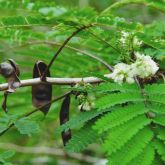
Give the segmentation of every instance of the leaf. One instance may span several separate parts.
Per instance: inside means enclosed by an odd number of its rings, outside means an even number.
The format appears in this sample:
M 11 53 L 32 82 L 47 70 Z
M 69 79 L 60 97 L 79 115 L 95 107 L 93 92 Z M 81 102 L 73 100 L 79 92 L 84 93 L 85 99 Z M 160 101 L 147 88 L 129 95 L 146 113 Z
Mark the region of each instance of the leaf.
M 141 114 L 143 114 L 148 111 L 147 110 L 144 106 L 143 104 L 132 104 L 122 107 L 118 107 L 114 108 L 112 112 L 107 113 L 102 117 L 99 119 L 98 119 L 93 128 L 99 132 L 99 133 L 103 133 L 103 132 L 113 128 L 117 126 L 119 126 L 125 123 Z
M 144 148 L 143 152 L 130 162 L 128 165 L 133 165 L 131 164 L 136 165 L 148 165 L 152 164 L 152 163 L 154 159 L 154 149 L 152 145 L 150 144 L 149 144 L 145 147 L 147 148 Z
M 98 135 L 96 132 L 97 131 L 94 131 L 89 123 L 87 124 L 76 133 L 74 134 L 72 138 L 67 144 L 65 148 L 68 152 L 79 152 L 83 150 L 90 144 L 96 141 L 99 136 Z
M 118 149 L 122 149 L 120 148 L 134 136 L 143 128 L 151 122 L 150 120 L 145 117 L 145 115 L 140 115 L 124 124 L 120 126 L 112 128 L 109 132 L 108 136 L 105 141 L 103 145 L 105 151 L 107 151 L 108 155 L 113 154 L 111 153 L 117 152 Z
M 134 158 L 139 156 L 139 154 L 143 153 L 144 148 L 150 143 L 153 137 L 153 132 L 147 127 L 146 127 L 141 130 L 135 135 L 134 135 L 132 139 L 131 139 L 119 150 L 111 155 L 109 159 L 109 163 L 112 165 L 120 164 L 121 161 L 122 163 L 122 165 L 126 165 L 127 164 Z M 130 154 L 127 154 L 128 153 Z
M 111 111 L 111 109 L 106 109 L 99 111 L 99 112 L 94 109 L 90 111 L 88 111 L 82 112 L 77 115 L 78 116 L 73 116 L 69 121 L 62 125 L 54 131 L 56 132 L 54 133 L 61 133 L 63 131 L 67 131 L 67 130 L 76 128 L 84 124 L 94 118 L 100 115 L 109 111 Z
M 30 135 L 36 133 L 38 133 L 40 129 L 39 130 L 39 125 L 34 121 L 32 121 L 26 118 L 23 118 L 15 122 L 15 125 L 18 130 L 21 134 L 25 134 Z
M 98 110 L 99 110 L 112 107 L 115 105 L 122 104 L 128 102 L 138 102 L 143 101 L 143 100 L 142 96 L 138 93 L 134 93 L 134 95 L 133 95 L 129 93 L 116 93 L 112 94 L 109 94 L 98 99 L 97 98 L 96 104 L 96 108 L 98 108 Z
M 4 152 L 0 154 L 0 159 L 5 159 L 3 160 L 8 159 L 14 156 L 15 155 L 15 151 L 11 150 L 7 150 L 9 151 L 4 151 Z

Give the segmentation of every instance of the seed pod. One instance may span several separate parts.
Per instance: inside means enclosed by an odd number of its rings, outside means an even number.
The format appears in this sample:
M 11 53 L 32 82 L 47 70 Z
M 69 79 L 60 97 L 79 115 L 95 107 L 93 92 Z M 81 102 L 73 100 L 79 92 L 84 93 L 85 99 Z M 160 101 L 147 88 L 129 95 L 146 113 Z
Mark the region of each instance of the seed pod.
M 41 84 L 37 85 L 33 85 L 32 88 L 32 100 L 33 106 L 40 109 L 44 114 L 45 115 L 47 114 L 50 108 L 51 104 L 50 101 L 51 103 L 52 95 L 52 85 L 50 84 Z M 47 66 L 44 62 L 40 61 L 39 61 L 34 65 L 33 72 L 33 78 L 37 78 L 40 77 L 41 79 L 42 74 L 43 74 L 47 67 Z M 50 71 L 47 71 L 46 77 L 50 77 Z
M 19 67 L 18 66 L 15 62 L 15 61 L 11 59 L 7 60 L 9 61 L 9 63 L 5 62 L 0 64 L 0 74 L 5 78 L 9 85 L 8 86 L 8 90 L 6 90 L 10 93 L 12 93 L 16 91 L 14 90 L 20 86 L 20 81 L 18 77 L 19 77 L 20 73 Z
M 9 63 L 5 62 L 1 63 L 0 66 L 0 74 L 5 78 L 8 83 L 8 88 L 6 92 L 4 94 L 4 100 L 2 105 L 2 109 L 3 108 L 6 113 L 7 111 L 7 97 L 9 93 L 11 93 L 15 92 L 16 88 L 20 87 L 21 84 L 19 78 L 18 78 L 20 74 L 20 71 L 18 66 L 15 62 L 14 60 L 10 59 L 9 58 Z
M 61 125 L 67 122 L 68 120 L 69 122 L 69 114 L 70 100 L 70 95 L 67 95 L 64 100 L 61 107 L 60 114 L 60 125 Z M 67 142 L 71 139 L 71 131 L 70 129 L 67 131 L 61 133 L 64 146 L 68 143 Z

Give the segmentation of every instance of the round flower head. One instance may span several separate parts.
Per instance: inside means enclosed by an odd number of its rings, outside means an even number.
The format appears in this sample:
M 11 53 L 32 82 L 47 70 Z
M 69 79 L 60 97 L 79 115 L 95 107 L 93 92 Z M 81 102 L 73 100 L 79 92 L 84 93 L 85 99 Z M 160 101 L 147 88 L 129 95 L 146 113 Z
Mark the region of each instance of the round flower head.
M 120 84 L 121 84 L 125 81 L 129 83 L 133 83 L 134 81 L 133 76 L 130 65 L 128 65 L 124 63 L 120 63 L 114 66 L 114 70 L 112 74 L 111 73 L 111 77 L 114 81 L 115 82 L 119 83 Z
M 123 44 L 125 44 L 128 39 L 130 34 L 128 32 L 122 31 L 121 30 L 122 37 L 120 38 L 120 42 Z
M 139 76 L 141 78 L 146 78 L 153 75 L 157 72 L 159 68 L 155 62 L 154 62 L 150 56 L 146 56 L 143 54 L 141 54 L 137 52 L 135 54 L 137 59 L 136 62 L 131 65 L 131 67 L 133 71 L 134 74 Z
M 135 82 L 134 77 L 139 76 L 141 78 L 145 78 L 155 75 L 159 68 L 157 65 L 150 56 L 146 56 L 143 54 L 141 54 L 137 52 L 135 54 L 137 59 L 136 60 L 135 62 L 130 65 L 123 63 L 119 63 L 114 66 L 114 70 L 113 73 L 110 74 L 110 77 L 116 82 L 120 84 L 121 84 L 125 81 L 130 84 Z

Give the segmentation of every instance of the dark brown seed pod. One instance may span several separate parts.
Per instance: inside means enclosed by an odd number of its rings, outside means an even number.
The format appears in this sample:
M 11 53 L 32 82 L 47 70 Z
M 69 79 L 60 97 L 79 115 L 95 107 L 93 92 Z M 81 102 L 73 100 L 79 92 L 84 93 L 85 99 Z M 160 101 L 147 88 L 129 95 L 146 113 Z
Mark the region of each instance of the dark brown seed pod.
M 32 102 L 34 106 L 35 107 L 40 109 L 44 114 L 45 115 L 47 114 L 50 108 L 51 104 L 50 101 L 51 103 L 52 95 L 52 85 L 50 84 L 40 84 L 38 85 L 33 85 L 32 88 Z M 47 66 L 43 61 L 39 61 L 34 65 L 33 72 L 33 78 L 37 78 L 40 77 L 41 79 L 42 74 L 43 74 L 47 67 Z M 46 77 L 50 77 L 50 71 L 48 71 L 46 75 Z M 41 107 L 43 108 L 40 108 Z
M 9 61 L 9 63 L 5 62 L 0 64 L 0 74 L 5 78 L 9 85 L 8 90 L 6 90 L 10 93 L 14 92 L 16 88 L 18 88 L 20 85 L 20 81 L 18 77 L 19 77 L 20 73 L 19 67 L 18 66 L 15 62 L 15 61 L 11 59 L 7 60 Z
M 69 116 L 70 102 L 70 95 L 67 95 L 63 101 L 60 112 L 60 125 L 61 125 L 67 122 L 68 120 L 69 122 Z M 64 146 L 68 143 L 67 142 L 71 139 L 71 131 L 70 129 L 66 131 L 61 134 Z
M 8 93 L 12 93 L 15 92 L 16 88 L 20 87 L 21 84 L 19 79 L 20 71 L 18 66 L 13 59 L 8 59 L 9 63 L 5 62 L 1 63 L 0 66 L 0 74 L 5 78 L 8 83 L 8 88 L 6 92 L 4 94 L 4 100 L 2 106 L 2 107 L 6 113 L 7 111 L 7 99 Z

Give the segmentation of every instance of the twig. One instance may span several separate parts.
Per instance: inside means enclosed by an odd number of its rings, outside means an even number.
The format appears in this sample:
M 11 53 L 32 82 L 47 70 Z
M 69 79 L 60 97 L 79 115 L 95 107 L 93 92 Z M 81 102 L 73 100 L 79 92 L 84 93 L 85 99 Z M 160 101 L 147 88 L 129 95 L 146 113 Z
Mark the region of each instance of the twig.
M 109 46 L 113 49 L 118 53 L 120 54 L 122 53 L 108 42 L 105 40 L 97 36 L 97 35 L 90 31 L 88 31 L 89 33 L 99 40 L 103 42 Z
M 40 108 L 42 108 L 50 104 L 59 100 L 63 98 L 72 92 L 70 91 L 54 99 L 48 103 L 43 106 L 37 108 L 30 112 L 26 114 L 24 114 L 20 117 L 17 119 L 19 119 L 30 116 L 31 115 L 35 113 L 36 112 L 40 111 Z M 1 136 L 7 132 L 8 130 L 14 126 L 14 123 L 12 123 L 8 126 L 9 127 L 5 129 L 5 130 L 0 133 L 0 137 Z
M 162 77 L 164 83 L 165 85 L 165 75 L 164 74 L 160 72 L 160 73 L 157 74 Z
M 34 147 L 28 147 L 20 146 L 15 144 L 9 143 L 0 143 L 0 148 L 3 149 L 11 149 L 16 151 L 16 152 L 28 154 L 36 154 L 41 155 L 45 154 L 46 155 L 51 155 L 59 157 L 64 157 L 62 158 L 66 157 L 66 152 L 64 150 L 57 148 L 52 148 L 44 146 L 36 147 L 38 146 Z M 81 161 L 90 163 L 94 164 L 97 163 L 97 162 L 102 160 L 102 158 L 98 158 L 87 155 L 76 153 L 67 153 L 67 157 Z
M 147 99 L 146 95 L 144 91 L 144 87 L 143 84 L 139 81 L 137 77 L 135 77 L 135 80 L 140 89 L 142 97 L 144 98 L 144 102 L 145 108 L 148 108 L 149 103 Z M 154 118 L 155 116 L 155 114 L 149 111 L 146 113 L 146 117 L 149 118 Z
M 25 80 L 21 80 L 20 83 L 21 81 L 21 86 L 19 87 L 24 87 L 29 86 L 36 85 L 44 83 L 46 83 L 54 85 L 73 85 L 78 83 L 82 81 L 82 80 L 86 83 L 96 84 L 97 83 L 103 82 L 104 81 L 99 78 L 95 77 L 90 77 L 74 78 L 56 78 L 46 77 L 46 82 L 41 81 L 40 78 L 29 79 Z M 5 84 L 0 84 L 0 91 L 3 91 L 7 89 L 8 87 L 8 83 L 3 83 Z M 110 74 L 106 74 L 106 75 L 103 76 L 105 77 L 111 79 Z
M 107 63 L 107 62 L 100 58 L 86 51 L 70 46 L 66 45 L 65 48 L 67 48 L 71 50 L 73 50 L 87 56 L 96 60 L 104 65 L 108 70 L 112 71 L 113 69 L 114 68 Z M 4 49 L 6 50 L 0 51 L 0 52 L 4 52 L 17 48 L 23 47 L 28 45 L 39 44 L 46 44 L 60 46 L 63 44 L 59 43 L 58 43 L 50 41 L 34 41 L 36 42 L 32 41 L 34 42 L 28 42 L 24 44 L 17 46 L 15 46 L 10 48 Z
M 135 80 L 140 90 L 141 94 L 144 99 L 144 103 L 146 108 L 147 106 L 147 102 L 145 93 L 143 87 L 144 89 L 143 84 L 142 85 L 136 76 L 135 79 Z
M 45 77 L 47 72 L 52 65 L 55 60 L 59 54 L 63 49 L 68 42 L 77 34 L 83 30 L 87 28 L 89 28 L 93 26 L 93 24 L 89 24 L 91 25 L 83 26 L 79 28 L 75 31 L 67 38 L 66 39 L 57 51 L 49 63 L 41 78 L 43 80 L 47 79 Z

